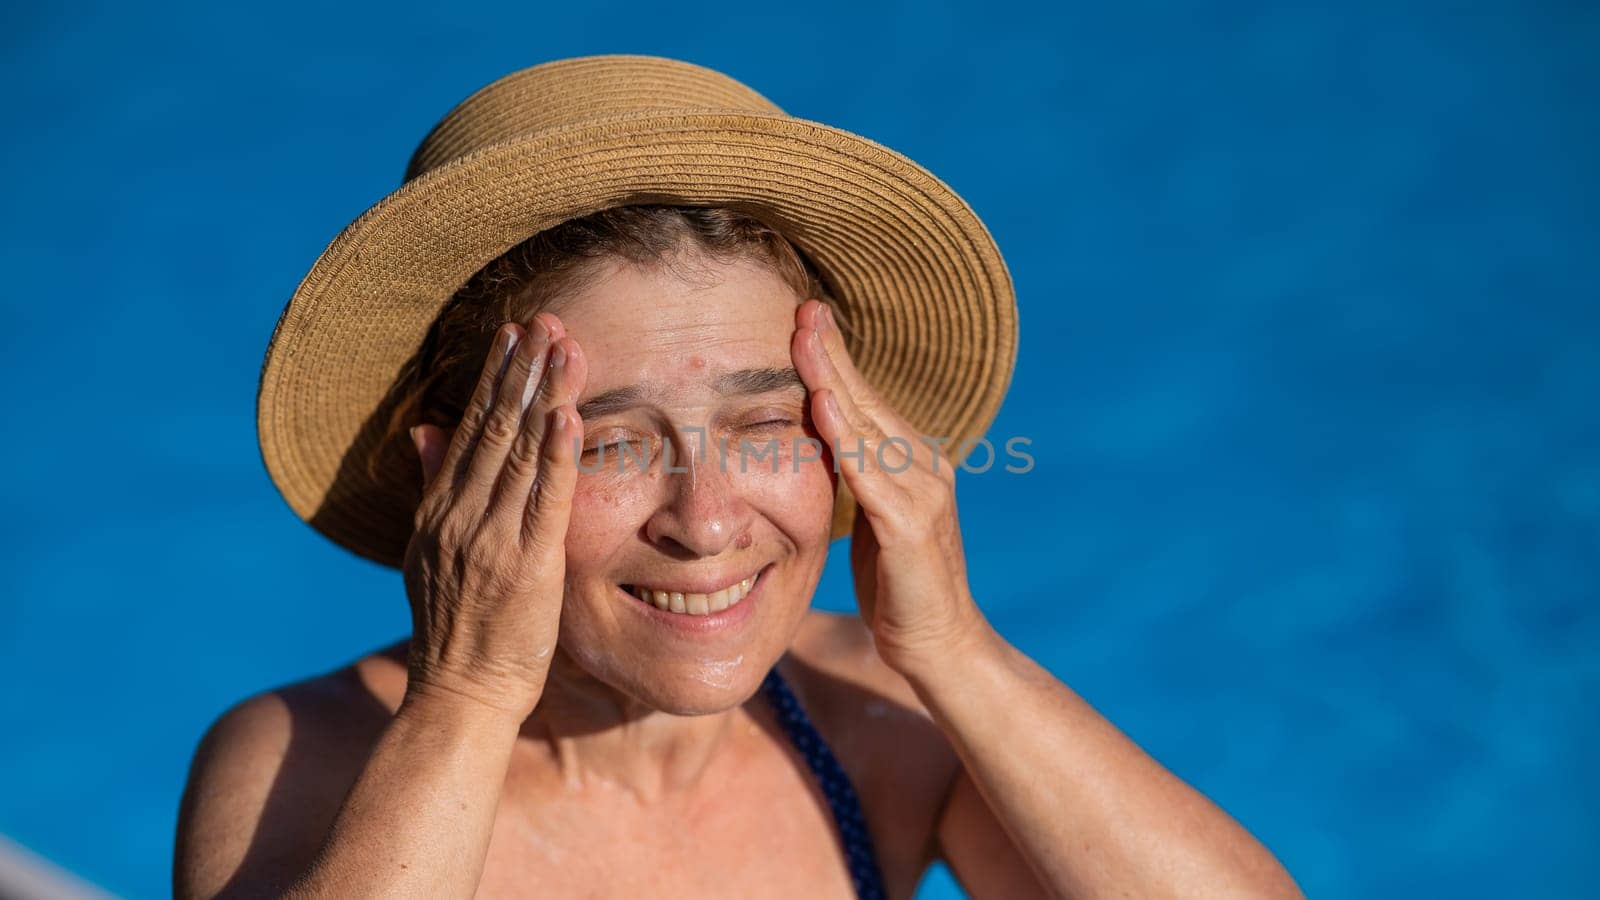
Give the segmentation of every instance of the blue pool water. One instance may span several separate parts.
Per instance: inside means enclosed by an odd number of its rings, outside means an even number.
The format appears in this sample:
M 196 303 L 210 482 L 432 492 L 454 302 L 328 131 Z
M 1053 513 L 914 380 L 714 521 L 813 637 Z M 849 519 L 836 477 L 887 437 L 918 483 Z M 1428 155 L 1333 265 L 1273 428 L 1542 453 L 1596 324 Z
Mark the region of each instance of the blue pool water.
M 1013 389 L 991 435 L 1032 438 L 1033 472 L 964 476 L 958 491 L 973 584 L 998 629 L 1267 842 L 1314 897 L 1581 897 L 1593 892 L 1600 786 L 1586 752 L 1597 746 L 1600 627 L 1600 225 L 1595 111 L 1600 104 L 1600 6 L 1576 3 L 1392 4 L 1359 0 L 1327 4 L 1088 4 L 1075 8 L 933 3 L 679 6 L 600 2 L 558 11 L 511 3 L 480 14 L 408 4 L 26 5 L 2 14 L 6 94 L 3 373 L 6 385 L 0 612 L 0 833 L 117 894 L 153 898 L 167 893 L 176 805 L 192 745 L 217 713 L 247 693 L 326 669 L 401 634 L 408 623 L 399 577 L 341 552 L 295 519 L 268 481 L 254 445 L 254 391 L 262 350 L 282 305 L 327 238 L 396 184 L 412 146 L 447 107 L 492 77 L 549 58 L 614 50 L 676 56 L 728 71 L 791 111 L 865 134 L 922 162 L 973 203 L 1006 254 L 1021 300 L 1021 350 Z M 817 600 L 836 611 L 852 606 L 842 543 Z M 947 872 L 935 871 L 922 895 L 959 896 Z

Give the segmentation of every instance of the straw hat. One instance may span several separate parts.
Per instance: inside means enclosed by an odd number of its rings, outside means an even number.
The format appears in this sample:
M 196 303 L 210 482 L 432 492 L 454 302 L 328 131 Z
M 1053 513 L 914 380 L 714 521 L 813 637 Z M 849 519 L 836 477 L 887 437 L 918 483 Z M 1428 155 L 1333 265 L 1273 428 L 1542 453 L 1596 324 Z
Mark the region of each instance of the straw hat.
M 778 228 L 816 267 L 849 334 L 852 359 L 883 396 L 923 433 L 960 440 L 980 437 L 996 415 L 1012 375 L 1018 334 L 1013 286 L 1000 252 L 974 211 L 942 181 L 908 158 L 856 134 L 793 116 L 729 76 L 687 62 L 641 55 L 600 55 L 551 61 L 507 75 L 461 101 L 430 131 L 411 159 L 403 184 L 343 229 L 324 250 L 285 307 L 270 338 L 258 384 L 257 421 L 260 453 L 271 478 L 293 511 L 327 537 L 357 554 L 390 567 L 401 566 L 421 491 L 414 449 L 397 440 L 379 449 L 388 418 L 390 387 L 448 300 L 484 265 L 536 232 L 605 208 L 633 204 L 720 205 L 751 212 Z M 832 536 L 849 534 L 856 506 L 840 478 Z

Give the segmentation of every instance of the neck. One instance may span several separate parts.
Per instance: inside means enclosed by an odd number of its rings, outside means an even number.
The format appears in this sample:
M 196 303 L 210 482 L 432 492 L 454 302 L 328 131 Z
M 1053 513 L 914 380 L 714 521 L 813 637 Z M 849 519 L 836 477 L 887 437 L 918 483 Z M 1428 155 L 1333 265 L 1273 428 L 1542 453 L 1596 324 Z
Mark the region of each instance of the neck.
M 744 705 L 707 715 L 683 716 L 659 711 L 595 678 L 558 646 L 538 705 L 522 727 L 521 736 L 568 792 L 595 790 L 623 792 L 643 806 L 699 787 L 734 740 L 754 727 Z

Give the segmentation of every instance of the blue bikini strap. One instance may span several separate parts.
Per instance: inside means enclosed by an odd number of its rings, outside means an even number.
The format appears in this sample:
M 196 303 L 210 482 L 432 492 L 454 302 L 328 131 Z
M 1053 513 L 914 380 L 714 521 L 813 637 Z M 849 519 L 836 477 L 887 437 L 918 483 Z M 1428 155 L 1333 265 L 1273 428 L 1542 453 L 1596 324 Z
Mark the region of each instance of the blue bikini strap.
M 825 741 L 812 724 L 788 685 L 774 667 L 769 671 L 761 688 L 777 712 L 780 723 L 819 780 L 842 836 L 852 878 L 858 897 L 864 900 L 884 900 L 885 891 L 858 797 L 850 780 Z

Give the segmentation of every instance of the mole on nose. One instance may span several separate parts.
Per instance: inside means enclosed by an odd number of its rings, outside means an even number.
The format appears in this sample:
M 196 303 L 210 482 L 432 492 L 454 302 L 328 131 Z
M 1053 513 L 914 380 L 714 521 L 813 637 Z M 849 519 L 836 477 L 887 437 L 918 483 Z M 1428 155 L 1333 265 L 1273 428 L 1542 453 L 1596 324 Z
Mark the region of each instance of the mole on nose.
M 703 358 L 697 355 L 691 355 L 688 361 L 689 367 L 696 369 L 704 368 L 705 362 Z

